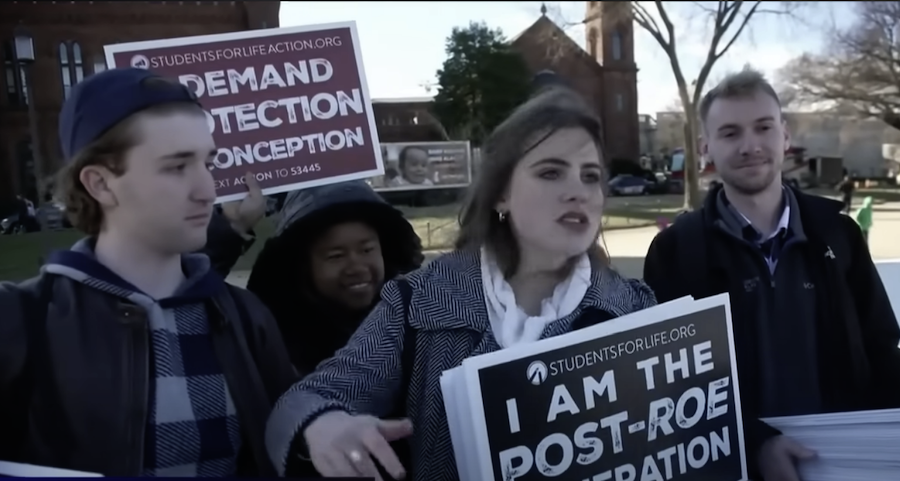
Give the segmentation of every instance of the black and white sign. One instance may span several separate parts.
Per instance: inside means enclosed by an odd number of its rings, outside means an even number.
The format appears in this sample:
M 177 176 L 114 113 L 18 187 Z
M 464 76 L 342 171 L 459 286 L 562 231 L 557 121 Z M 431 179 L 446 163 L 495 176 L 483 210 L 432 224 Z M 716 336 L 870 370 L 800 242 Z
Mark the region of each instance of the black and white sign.
M 442 380 L 453 439 L 456 452 L 462 481 L 529 481 L 549 478 L 600 481 L 741 481 L 747 477 L 728 297 L 724 295 L 697 301 L 688 298 L 649 309 L 567 335 L 466 360 L 456 373 L 449 371 Z

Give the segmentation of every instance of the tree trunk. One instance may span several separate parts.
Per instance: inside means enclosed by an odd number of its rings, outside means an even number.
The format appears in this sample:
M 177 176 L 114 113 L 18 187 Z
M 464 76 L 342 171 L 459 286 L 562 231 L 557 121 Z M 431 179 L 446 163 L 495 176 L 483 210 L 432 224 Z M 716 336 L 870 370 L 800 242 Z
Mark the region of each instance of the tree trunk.
M 684 165 L 683 169 L 684 175 L 684 209 L 690 211 L 698 208 L 702 205 L 702 200 L 699 185 L 700 176 L 699 163 L 699 151 L 696 130 L 697 125 L 696 121 L 692 120 L 692 116 L 688 116 L 687 120 L 684 125 Z
M 701 207 L 702 201 L 699 185 L 699 154 L 698 141 L 699 125 L 695 99 L 689 94 L 687 84 L 680 75 L 676 75 L 676 79 L 680 79 L 679 83 L 679 95 L 682 101 L 682 105 L 685 116 L 685 121 L 683 129 L 684 161 L 683 171 L 684 177 L 684 201 L 683 208 L 689 212 Z

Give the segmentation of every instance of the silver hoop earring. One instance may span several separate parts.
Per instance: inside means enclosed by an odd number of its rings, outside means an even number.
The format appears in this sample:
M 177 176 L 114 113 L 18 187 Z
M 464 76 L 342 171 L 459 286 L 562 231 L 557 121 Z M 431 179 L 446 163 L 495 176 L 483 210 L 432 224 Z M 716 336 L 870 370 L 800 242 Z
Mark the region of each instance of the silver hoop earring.
M 505 222 L 507 217 L 507 213 L 502 211 L 498 211 L 498 219 L 501 223 Z

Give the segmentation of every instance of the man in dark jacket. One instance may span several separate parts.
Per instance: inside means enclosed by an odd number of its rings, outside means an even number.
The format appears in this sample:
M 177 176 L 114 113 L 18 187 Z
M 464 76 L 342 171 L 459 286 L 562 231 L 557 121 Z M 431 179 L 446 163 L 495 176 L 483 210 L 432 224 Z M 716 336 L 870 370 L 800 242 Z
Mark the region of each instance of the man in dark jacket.
M 67 251 L 56 252 L 43 267 L 39 277 L 23 283 L 0 286 L 0 459 L 115 476 L 269 476 L 275 473 L 266 453 L 263 440 L 266 421 L 276 399 L 297 379 L 272 316 L 253 294 L 227 285 L 211 268 L 207 256 L 187 254 L 203 247 L 216 193 L 208 165 L 217 151 L 202 109 L 186 87 L 142 69 L 112 69 L 84 80 L 73 89 L 60 114 L 60 141 L 67 163 L 59 179 L 70 220 L 89 236 Z
M 852 209 L 852 202 L 855 189 L 855 180 L 846 172 L 838 187 L 838 191 L 841 193 L 843 205 L 843 212 L 849 215 Z
M 764 417 L 900 407 L 900 349 L 900 330 L 858 225 L 841 213 L 842 203 L 783 187 L 780 173 L 790 139 L 774 89 L 758 72 L 746 70 L 726 78 L 704 97 L 698 109 L 703 127 L 702 150 L 713 162 L 724 184 L 710 191 L 701 210 L 680 216 L 673 225 L 656 235 L 645 260 L 644 277 L 661 302 L 689 295 L 699 298 L 726 292 L 730 293 L 748 460 L 754 481 L 798 481 L 795 462 L 815 454 L 759 420 Z

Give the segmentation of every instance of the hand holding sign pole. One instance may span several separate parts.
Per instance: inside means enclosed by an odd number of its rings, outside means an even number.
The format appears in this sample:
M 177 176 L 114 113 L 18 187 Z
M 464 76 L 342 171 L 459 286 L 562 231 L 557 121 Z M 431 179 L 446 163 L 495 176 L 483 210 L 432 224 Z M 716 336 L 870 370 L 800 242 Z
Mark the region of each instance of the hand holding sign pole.
M 266 198 L 262 195 L 262 191 L 258 181 L 253 173 L 249 172 L 244 175 L 243 181 L 247 188 L 248 195 L 244 198 L 238 201 L 227 202 L 222 205 L 222 212 L 229 221 L 233 229 L 240 234 L 247 234 L 265 217 L 266 209 Z
M 333 24 L 252 31 L 112 45 L 104 47 L 110 67 L 147 68 L 165 76 L 177 79 L 196 93 L 207 113 L 207 121 L 219 148 L 211 170 L 217 185 L 218 202 L 238 200 L 248 195 L 241 179 L 250 171 L 259 182 L 265 195 L 331 183 L 372 177 L 385 173 L 354 21 Z

